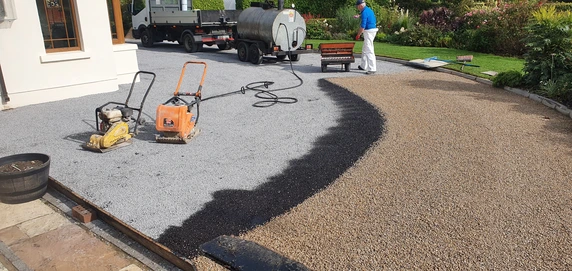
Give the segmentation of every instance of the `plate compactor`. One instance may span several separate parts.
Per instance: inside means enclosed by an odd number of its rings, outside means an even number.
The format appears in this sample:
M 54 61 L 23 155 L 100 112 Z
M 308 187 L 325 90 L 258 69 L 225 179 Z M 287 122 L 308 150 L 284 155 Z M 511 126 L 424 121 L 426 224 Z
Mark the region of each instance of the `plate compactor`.
M 179 81 L 173 96 L 164 103 L 158 106 L 156 114 L 156 130 L 161 134 L 156 137 L 156 141 L 162 143 L 173 143 L 186 144 L 192 138 L 197 135 L 201 131 L 196 127 L 199 117 L 199 106 L 201 101 L 201 97 L 202 86 L 206 75 L 207 67 L 206 62 L 187 61 L 183 66 Z M 197 91 L 193 93 L 180 91 L 186 68 L 188 64 L 195 64 L 204 65 L 202 77 Z M 194 97 L 194 100 L 189 102 L 182 98 L 182 96 Z M 193 113 L 193 109 L 196 104 L 196 114 Z
M 120 147 L 126 146 L 131 144 L 131 138 L 135 136 L 138 132 L 138 125 L 145 123 L 141 117 L 143 106 L 150 90 L 155 80 L 156 75 L 153 72 L 139 71 L 135 75 L 125 103 L 111 102 L 106 103 L 95 110 L 96 128 L 99 133 L 91 136 L 89 142 L 82 144 L 82 148 L 96 152 L 107 152 Z M 128 105 L 131 96 L 137 79 L 140 74 L 147 74 L 152 75 L 152 79 L 146 91 L 139 107 L 132 107 Z M 138 111 L 137 118 L 133 118 L 133 111 Z

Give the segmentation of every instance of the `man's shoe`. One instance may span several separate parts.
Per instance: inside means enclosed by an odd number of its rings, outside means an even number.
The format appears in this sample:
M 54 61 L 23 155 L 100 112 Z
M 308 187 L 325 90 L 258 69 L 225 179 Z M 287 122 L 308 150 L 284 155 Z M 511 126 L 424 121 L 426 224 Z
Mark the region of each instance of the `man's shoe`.
M 358 65 L 358 70 L 365 70 L 360 66 Z
M 371 75 L 377 73 L 374 71 L 368 71 L 364 74 Z

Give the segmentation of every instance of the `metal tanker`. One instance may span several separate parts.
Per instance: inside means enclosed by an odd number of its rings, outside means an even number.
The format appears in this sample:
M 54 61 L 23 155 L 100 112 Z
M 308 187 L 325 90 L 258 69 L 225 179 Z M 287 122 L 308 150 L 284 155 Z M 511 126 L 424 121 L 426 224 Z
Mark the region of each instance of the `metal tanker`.
M 234 46 L 237 50 L 239 60 L 244 61 L 249 61 L 255 64 L 261 64 L 264 56 L 268 55 L 275 56 L 280 60 L 285 59 L 287 55 L 291 61 L 298 61 L 301 53 L 311 52 L 303 44 L 306 34 L 306 25 L 303 17 L 295 9 L 283 9 L 280 3 L 277 9 L 273 5 L 263 4 L 256 6 L 252 6 L 242 11 L 238 17 L 234 35 Z
M 267 9 L 266 10 L 260 7 L 251 7 L 242 11 L 238 18 L 237 30 L 240 38 L 263 41 L 268 44 L 272 44 L 275 46 L 280 46 L 283 51 L 290 51 L 298 49 L 305 39 L 306 33 L 306 26 L 303 18 L 295 9 L 285 9 L 281 10 Z

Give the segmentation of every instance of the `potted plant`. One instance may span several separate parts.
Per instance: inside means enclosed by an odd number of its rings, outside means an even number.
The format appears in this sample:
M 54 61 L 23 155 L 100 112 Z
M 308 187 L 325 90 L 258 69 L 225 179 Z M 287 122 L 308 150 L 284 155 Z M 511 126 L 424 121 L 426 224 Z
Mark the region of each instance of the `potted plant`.
M 31 201 L 42 197 L 46 192 L 49 174 L 50 158 L 48 155 L 39 153 L 23 153 L 0 158 L 0 202 L 10 204 L 16 204 Z

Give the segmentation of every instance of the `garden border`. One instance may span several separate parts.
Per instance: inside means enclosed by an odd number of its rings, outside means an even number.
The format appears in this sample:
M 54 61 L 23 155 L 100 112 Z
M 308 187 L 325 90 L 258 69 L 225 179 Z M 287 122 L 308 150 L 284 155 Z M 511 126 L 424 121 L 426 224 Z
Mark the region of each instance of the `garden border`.
M 535 94 L 529 92 L 525 90 L 505 86 L 503 89 L 538 102 L 561 113 L 561 114 L 566 115 L 572 119 L 572 110 L 566 106 L 548 98 Z M 487 79 L 444 68 L 439 67 L 433 70 L 447 73 L 458 76 L 492 86 L 492 81 Z M 397 63 L 404 65 L 407 65 L 408 61 L 406 60 L 377 56 L 377 59 L 380 60 Z

